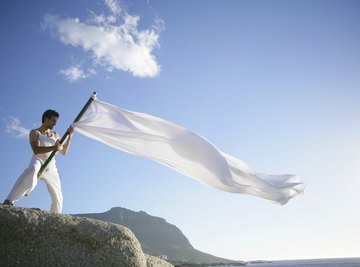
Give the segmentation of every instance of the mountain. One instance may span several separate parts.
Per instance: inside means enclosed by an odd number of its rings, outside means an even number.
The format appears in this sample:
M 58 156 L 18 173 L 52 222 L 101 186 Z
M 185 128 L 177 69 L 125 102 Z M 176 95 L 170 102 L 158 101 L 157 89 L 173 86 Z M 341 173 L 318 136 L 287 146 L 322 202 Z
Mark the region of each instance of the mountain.
M 141 244 L 143 251 L 148 254 L 155 255 L 166 255 L 169 261 L 176 264 L 181 263 L 210 264 L 211 263 L 228 263 L 233 261 L 208 254 L 195 249 L 183 233 L 174 225 L 167 223 L 165 219 L 158 217 L 152 216 L 143 211 L 136 212 L 120 207 L 114 207 L 108 211 L 101 213 L 77 214 L 75 215 L 118 224 L 128 227 L 135 235 Z

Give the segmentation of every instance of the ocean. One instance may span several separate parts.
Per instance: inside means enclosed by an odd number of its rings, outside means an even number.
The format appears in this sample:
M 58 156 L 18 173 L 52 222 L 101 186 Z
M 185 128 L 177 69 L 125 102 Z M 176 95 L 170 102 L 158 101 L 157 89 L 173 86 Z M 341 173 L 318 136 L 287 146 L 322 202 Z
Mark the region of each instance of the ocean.
M 360 267 L 360 258 L 343 258 L 341 259 L 322 259 L 300 260 L 291 260 L 277 261 L 273 261 L 266 263 L 250 263 L 245 266 L 252 267 Z M 232 265 L 227 265 L 225 266 L 228 267 L 232 267 Z

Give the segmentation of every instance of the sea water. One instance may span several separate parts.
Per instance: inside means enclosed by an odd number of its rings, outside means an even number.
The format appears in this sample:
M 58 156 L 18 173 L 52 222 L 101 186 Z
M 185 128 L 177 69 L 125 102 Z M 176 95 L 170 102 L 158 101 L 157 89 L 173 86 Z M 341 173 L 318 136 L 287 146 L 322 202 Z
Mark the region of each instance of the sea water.
M 252 267 L 360 267 L 360 258 L 343 258 L 341 259 L 323 259 L 301 260 L 294 260 L 274 261 L 266 263 L 250 263 L 245 266 Z M 231 265 L 227 265 L 226 267 L 231 267 Z

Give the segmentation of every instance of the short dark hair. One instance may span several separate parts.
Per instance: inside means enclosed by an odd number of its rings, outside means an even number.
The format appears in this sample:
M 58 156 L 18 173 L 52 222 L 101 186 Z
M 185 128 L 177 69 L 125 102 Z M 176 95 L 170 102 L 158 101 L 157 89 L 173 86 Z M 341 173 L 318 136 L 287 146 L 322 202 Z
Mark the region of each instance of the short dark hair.
M 53 117 L 55 117 L 59 118 L 59 113 L 54 110 L 49 110 L 51 109 L 47 110 L 43 113 L 42 118 L 42 123 L 44 123 L 45 119 L 45 118 L 50 119 Z

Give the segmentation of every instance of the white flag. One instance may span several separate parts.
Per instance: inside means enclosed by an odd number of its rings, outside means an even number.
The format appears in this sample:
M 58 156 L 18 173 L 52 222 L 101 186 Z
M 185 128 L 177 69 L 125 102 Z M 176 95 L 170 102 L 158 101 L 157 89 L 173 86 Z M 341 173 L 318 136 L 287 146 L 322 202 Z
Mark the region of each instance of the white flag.
M 299 181 L 299 177 L 295 175 L 269 175 L 257 173 L 250 170 L 246 163 L 222 152 L 204 138 L 174 123 L 147 114 L 129 111 L 95 99 L 84 114 L 79 122 L 74 123 L 75 130 L 87 136 L 117 149 L 136 155 L 145 157 L 167 166 L 187 176 L 223 191 L 235 193 L 246 193 L 267 199 L 284 205 L 291 198 L 303 192 L 305 185 Z

